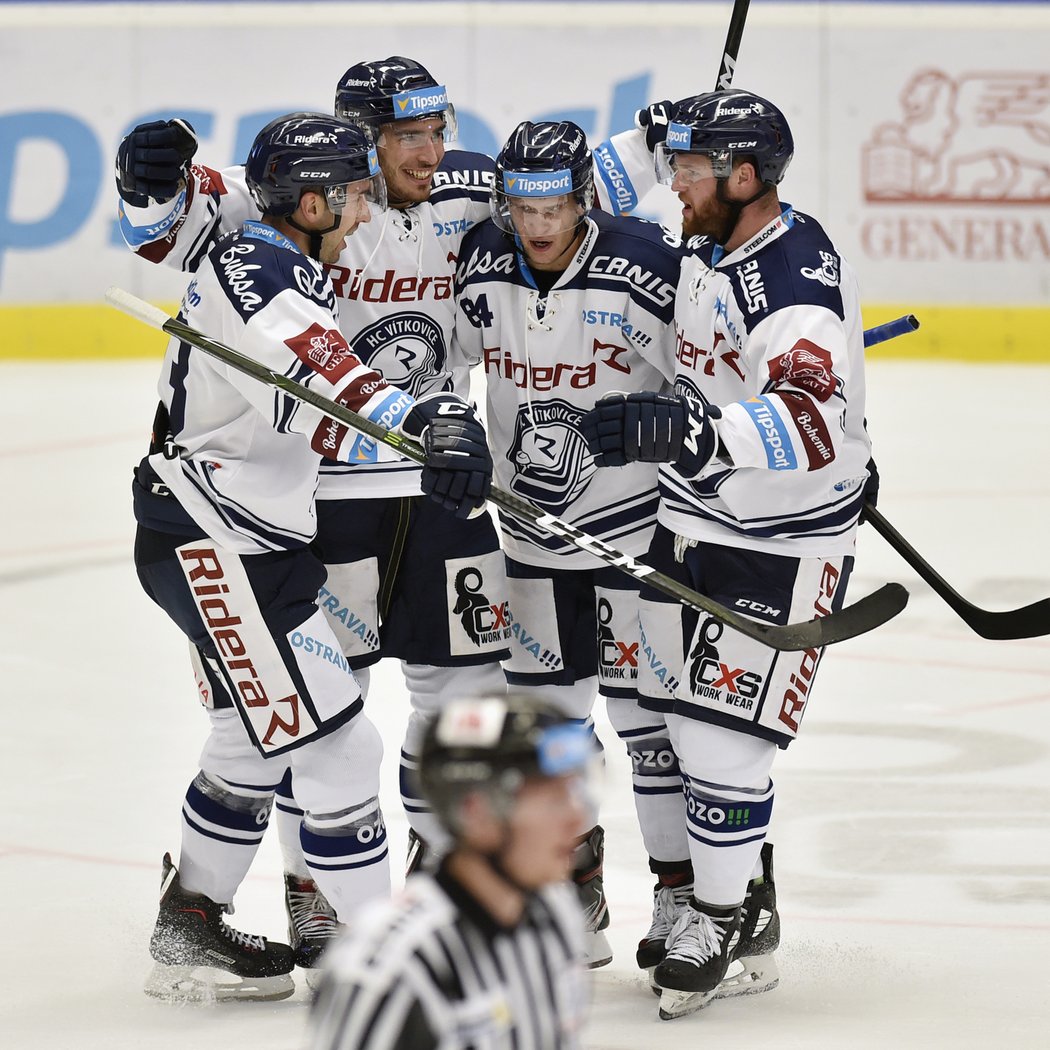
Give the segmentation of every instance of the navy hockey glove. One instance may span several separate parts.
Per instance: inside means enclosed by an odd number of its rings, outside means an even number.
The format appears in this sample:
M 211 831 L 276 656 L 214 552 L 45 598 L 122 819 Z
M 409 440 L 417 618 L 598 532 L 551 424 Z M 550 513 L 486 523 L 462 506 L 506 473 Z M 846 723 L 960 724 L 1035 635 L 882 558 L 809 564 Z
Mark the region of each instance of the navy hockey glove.
M 490 490 L 493 465 L 486 441 L 484 428 L 471 406 L 453 394 L 435 394 L 420 400 L 413 407 L 402 427 L 404 433 L 420 440 L 427 455 L 427 461 L 423 468 L 421 482 L 424 493 L 460 518 L 467 518 L 483 506 Z
M 166 121 L 154 121 L 136 126 L 121 142 L 117 152 L 116 175 L 118 191 L 122 199 L 134 206 L 145 207 L 151 198 L 158 203 L 164 203 L 175 197 L 187 172 L 188 165 L 198 148 L 198 141 L 192 126 L 184 120 L 177 119 Z
M 650 153 L 654 153 L 657 146 L 665 142 L 668 129 L 669 117 L 673 103 L 669 100 L 663 100 L 638 111 L 635 116 L 635 124 L 637 128 L 645 133 L 646 145 Z
M 864 485 L 863 496 L 864 503 L 857 524 L 863 524 L 867 518 L 865 505 L 869 504 L 873 507 L 877 506 L 880 482 L 880 475 L 874 459 L 870 458 L 866 466 L 869 475 Z
M 622 466 L 631 462 L 671 462 L 686 477 L 696 477 L 716 453 L 717 439 L 711 420 L 721 415 L 717 408 L 705 406 L 683 396 L 669 396 L 647 391 L 625 395 L 617 394 L 604 397 L 581 420 L 581 431 L 598 466 Z

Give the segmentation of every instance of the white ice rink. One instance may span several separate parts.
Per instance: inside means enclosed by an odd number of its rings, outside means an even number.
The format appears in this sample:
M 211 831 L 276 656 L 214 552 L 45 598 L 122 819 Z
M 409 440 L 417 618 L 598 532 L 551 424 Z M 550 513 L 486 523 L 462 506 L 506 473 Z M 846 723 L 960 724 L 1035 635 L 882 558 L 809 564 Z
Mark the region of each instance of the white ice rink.
M 872 532 L 862 530 L 852 599 L 892 578 L 913 592 L 909 608 L 886 628 L 830 650 L 800 740 L 778 760 L 774 836 L 783 928 L 780 988 L 764 996 L 719 1003 L 689 1018 L 663 1023 L 633 961 L 633 946 L 647 925 L 651 885 L 631 803 L 626 755 L 599 712 L 609 763 L 604 815 L 615 962 L 596 974 L 588 1047 L 647 1050 L 663 1047 L 778 1048 L 1050 1048 L 1047 973 L 1050 921 L 1050 639 L 989 643 L 970 632 Z M 131 561 L 130 473 L 149 436 L 157 363 L 0 366 L 0 480 L 3 496 L 0 578 L 3 729 L 0 741 L 5 799 L 0 820 L 0 1047 L 12 1050 L 292 1050 L 300 1046 L 306 1017 L 305 985 L 286 1003 L 175 1009 L 142 994 L 162 852 L 179 850 L 179 805 L 205 734 L 180 634 L 138 589 Z M 998 610 L 1050 596 L 1048 433 L 1050 368 L 1001 368 L 879 362 L 870 364 L 869 416 L 883 479 L 882 510 L 971 601 Z M 383 665 L 374 678 L 369 714 L 384 730 L 388 753 L 383 797 L 396 861 L 403 855 L 405 828 L 396 790 L 396 754 L 407 703 L 393 666 Z M 283 939 L 280 860 L 272 830 L 239 897 L 235 925 Z

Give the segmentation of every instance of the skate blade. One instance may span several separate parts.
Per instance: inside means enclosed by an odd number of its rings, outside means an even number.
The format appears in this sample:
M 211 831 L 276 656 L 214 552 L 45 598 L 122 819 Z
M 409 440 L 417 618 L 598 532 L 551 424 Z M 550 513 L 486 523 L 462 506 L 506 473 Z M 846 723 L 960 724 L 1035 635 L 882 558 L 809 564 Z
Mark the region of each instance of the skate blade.
M 583 963 L 586 969 L 596 969 L 611 963 L 613 956 L 611 946 L 604 932 L 600 931 L 591 931 L 585 934 L 585 953 L 583 957 Z
M 220 969 L 200 966 L 178 966 L 156 963 L 145 983 L 144 990 L 147 995 L 167 1002 L 207 1004 L 234 1001 L 278 1001 L 290 997 L 295 991 L 294 981 L 288 974 L 265 978 L 243 978 Z
M 779 972 L 773 953 L 765 955 L 742 957 L 733 961 L 721 983 L 715 990 L 715 998 L 721 999 L 745 995 L 759 994 L 775 988 L 779 982 Z
M 661 1020 L 673 1020 L 694 1013 L 704 1008 L 715 996 L 715 991 L 701 992 L 691 992 L 662 988 L 659 1009 L 659 1016 Z

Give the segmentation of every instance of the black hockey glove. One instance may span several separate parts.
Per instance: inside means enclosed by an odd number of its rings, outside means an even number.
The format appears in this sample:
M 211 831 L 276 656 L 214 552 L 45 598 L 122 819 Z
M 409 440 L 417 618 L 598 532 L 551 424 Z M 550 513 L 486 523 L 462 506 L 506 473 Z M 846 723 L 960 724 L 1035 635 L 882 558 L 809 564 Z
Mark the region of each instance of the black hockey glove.
M 697 477 L 716 452 L 717 438 L 712 421 L 721 415 L 715 406 L 705 406 L 688 398 L 646 391 L 626 395 L 616 394 L 603 397 L 581 420 L 581 430 L 597 466 L 622 466 L 632 462 L 670 462 L 687 478 Z
M 857 524 L 862 524 L 867 520 L 866 505 L 870 504 L 873 508 L 877 506 L 880 482 L 880 475 L 874 459 L 870 458 L 866 466 L 868 477 L 863 488 L 863 498 L 864 502 Z
M 427 455 L 427 461 L 423 468 L 421 482 L 424 493 L 460 518 L 467 518 L 483 506 L 491 487 L 492 459 L 487 446 L 484 428 L 471 406 L 453 394 L 433 394 L 415 403 L 401 427 L 405 434 L 420 440 Z
M 668 129 L 669 117 L 673 103 L 669 100 L 663 100 L 638 111 L 635 116 L 635 124 L 637 128 L 645 133 L 646 145 L 650 153 L 654 153 L 657 146 L 665 142 Z
M 119 144 L 116 161 L 116 178 L 118 191 L 122 199 L 133 206 L 144 207 L 152 199 L 158 203 L 164 203 L 175 197 L 187 172 L 188 166 L 198 147 L 198 140 L 192 126 L 184 120 L 177 119 L 166 121 L 154 121 L 136 126 Z

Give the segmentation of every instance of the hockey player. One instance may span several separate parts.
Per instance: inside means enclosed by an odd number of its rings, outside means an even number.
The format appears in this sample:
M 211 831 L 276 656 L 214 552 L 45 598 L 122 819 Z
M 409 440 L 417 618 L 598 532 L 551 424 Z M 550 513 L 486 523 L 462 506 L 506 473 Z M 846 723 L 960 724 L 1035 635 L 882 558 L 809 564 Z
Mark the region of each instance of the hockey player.
M 537 699 L 514 694 L 452 701 L 445 706 L 423 741 L 420 774 L 423 791 L 454 842 L 436 874 L 410 874 L 402 895 L 364 911 L 326 959 L 326 974 L 310 1018 L 310 1050 L 451 1050 L 512 1045 L 517 1050 L 568 1050 L 579 1045 L 587 998 L 585 976 L 579 965 L 580 912 L 565 880 L 572 866 L 573 844 L 582 826 L 587 768 L 596 756 L 589 732 Z
M 371 441 L 359 443 L 352 463 L 324 460 L 318 490 L 316 551 L 328 569 L 319 594 L 348 663 L 367 682 L 367 668 L 384 656 L 400 658 L 412 706 L 402 751 L 402 795 L 412 827 L 424 841 L 440 834 L 416 788 L 414 770 L 423 726 L 449 696 L 493 692 L 506 687 L 500 665 L 509 637 L 503 563 L 490 516 L 460 521 L 420 495 L 420 469 L 405 461 L 382 461 Z M 446 91 L 419 62 L 397 56 L 353 65 L 337 83 L 335 112 L 367 128 L 374 139 L 392 207 L 358 232 L 327 265 L 339 310 L 340 331 L 355 355 L 414 397 L 440 391 L 468 394 L 467 367 L 450 356 L 454 324 L 453 269 L 464 230 L 487 215 L 492 160 L 476 153 L 445 151 L 445 142 L 456 138 L 456 117 Z M 189 163 L 197 142 L 181 121 L 168 121 L 136 128 L 120 146 L 117 168 L 122 201 L 121 227 L 128 244 L 143 258 L 193 271 L 214 239 L 259 214 L 240 165 L 221 171 Z M 302 812 L 285 783 L 278 797 L 278 824 L 284 852 L 290 935 L 301 966 L 313 963 L 333 928 L 331 911 L 316 890 L 297 847 Z
M 381 740 L 362 710 L 361 690 L 316 599 L 325 569 L 309 547 L 316 528 L 314 497 L 321 457 L 352 462 L 364 439 L 316 411 L 172 338 L 162 370 L 153 445 L 135 473 L 136 566 L 143 588 L 186 634 L 212 730 L 183 807 L 183 842 L 179 871 L 165 856 L 160 908 L 150 947 L 157 964 L 146 991 L 167 998 L 282 998 L 293 992 L 291 948 L 232 930 L 222 920 L 265 832 L 277 784 L 291 768 L 304 811 L 300 840 L 310 873 L 339 919 L 370 898 L 390 892 L 386 833 L 378 799 Z M 246 163 L 245 181 L 261 215 L 220 239 L 201 261 L 182 303 L 181 318 L 245 354 L 376 421 L 420 439 L 429 454 L 422 476 L 423 490 L 447 508 L 464 514 L 483 504 L 492 471 L 483 429 L 467 403 L 442 391 L 415 399 L 360 362 L 337 329 L 337 302 L 323 265 L 337 260 L 357 226 L 383 214 L 385 191 L 375 151 L 362 129 L 340 118 L 298 112 L 275 120 L 258 134 Z
M 318 493 L 318 551 L 329 573 L 320 595 L 351 667 L 360 672 L 367 691 L 367 667 L 384 655 L 400 658 L 412 707 L 402 752 L 402 796 L 415 839 L 431 839 L 440 834 L 416 788 L 414 770 L 422 728 L 448 696 L 495 691 L 503 680 L 498 663 L 510 639 L 502 558 L 490 518 L 457 522 L 418 499 L 418 469 L 406 464 L 373 462 L 374 449 L 363 442 L 355 465 L 324 463 Z M 464 231 L 488 216 L 493 160 L 480 154 L 444 149 L 456 130 L 454 110 L 443 87 L 417 61 L 396 56 L 352 65 L 337 84 L 335 110 L 372 130 L 392 204 L 386 216 L 359 231 L 330 268 L 344 337 L 360 358 L 410 394 L 449 389 L 467 397 L 467 367 L 451 355 L 455 315 L 453 274 Z M 117 159 L 122 231 L 128 244 L 144 259 L 193 271 L 214 237 L 257 214 L 239 166 L 219 171 L 191 162 L 198 143 L 182 121 L 140 125 L 122 142 Z M 317 895 L 296 846 L 301 812 L 285 785 L 278 797 L 278 824 L 283 846 L 291 937 L 301 963 L 311 963 L 333 926 L 322 896 Z M 632 130 L 625 140 L 599 146 L 596 185 L 604 208 L 626 211 L 638 201 L 626 169 L 639 173 L 646 154 L 644 136 Z
M 658 225 L 591 210 L 594 193 L 593 162 L 583 131 L 571 122 L 524 122 L 513 132 L 497 158 L 491 221 L 473 228 L 464 239 L 457 275 L 457 343 L 470 361 L 484 364 L 489 435 L 499 485 L 633 555 L 643 555 L 652 536 L 658 499 L 656 465 L 642 462 L 601 478 L 579 430 L 580 420 L 596 399 L 612 392 L 661 389 L 674 374 L 673 300 L 683 251 L 680 239 Z M 589 723 L 596 692 L 606 697 L 609 716 L 633 760 L 636 805 L 652 871 L 674 886 L 683 881 L 687 848 L 681 782 L 662 718 L 640 710 L 637 704 L 639 649 L 638 584 L 590 554 L 506 516 L 502 522 L 514 636 L 506 669 L 511 686 L 532 688 L 568 716 Z M 609 962 L 608 917 L 602 881 L 603 832 L 595 813 L 581 845 L 575 876 L 589 920 L 588 961 L 593 967 Z
M 657 168 L 681 198 L 684 233 L 708 238 L 706 246 L 684 263 L 675 303 L 677 363 L 673 396 L 654 392 L 601 399 L 583 423 L 589 446 L 602 466 L 661 461 L 659 521 L 647 561 L 731 608 L 777 624 L 822 615 L 841 607 L 853 563 L 854 539 L 871 450 L 864 426 L 863 335 L 855 274 L 815 219 L 779 202 L 777 189 L 794 151 L 788 123 L 775 105 L 749 92 L 731 89 L 688 98 L 671 106 L 665 142 L 656 146 Z M 770 772 L 775 752 L 795 739 L 823 652 L 778 653 L 709 618 L 687 614 L 650 591 L 643 594 L 642 627 L 654 660 L 682 672 L 642 698 L 643 706 L 664 711 L 687 787 L 689 847 L 695 879 L 690 900 L 680 910 L 654 974 L 665 1019 L 693 1011 L 727 992 L 726 977 L 738 976 L 731 992 L 763 990 L 777 981 L 770 953 L 779 937 L 769 851 L 762 851 L 774 799 Z M 749 888 L 748 879 L 756 867 L 765 874 Z

